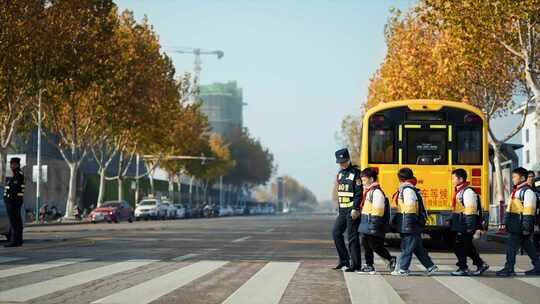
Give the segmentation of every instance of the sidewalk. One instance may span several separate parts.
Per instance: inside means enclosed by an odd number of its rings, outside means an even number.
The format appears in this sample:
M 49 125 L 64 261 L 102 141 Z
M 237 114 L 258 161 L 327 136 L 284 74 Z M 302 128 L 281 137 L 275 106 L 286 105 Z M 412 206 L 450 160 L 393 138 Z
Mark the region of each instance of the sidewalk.
M 34 227 L 49 226 L 53 226 L 74 225 L 88 224 L 92 223 L 88 220 L 78 220 L 72 219 L 74 220 L 68 220 L 64 219 L 60 222 L 61 221 L 55 221 L 44 223 L 29 222 L 25 222 L 24 226 L 27 227 Z

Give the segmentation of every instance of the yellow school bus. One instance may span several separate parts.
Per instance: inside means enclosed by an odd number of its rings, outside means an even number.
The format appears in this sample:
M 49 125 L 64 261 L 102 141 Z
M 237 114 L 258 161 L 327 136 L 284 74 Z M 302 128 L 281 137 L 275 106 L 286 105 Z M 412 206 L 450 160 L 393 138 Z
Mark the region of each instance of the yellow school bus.
M 417 186 L 422 192 L 426 208 L 429 214 L 426 230 L 433 238 L 443 240 L 452 235 L 448 233 L 452 205 L 453 187 L 451 183 L 451 170 L 459 168 L 465 169 L 472 187 L 481 195 L 484 219 L 488 218 L 489 207 L 488 196 L 488 157 L 487 122 L 482 112 L 477 108 L 466 103 L 440 100 L 404 100 L 392 102 L 382 103 L 369 109 L 363 119 L 361 159 L 361 168 L 374 167 L 378 169 L 381 187 L 390 199 L 398 186 L 397 171 L 404 166 L 413 170 L 418 180 Z

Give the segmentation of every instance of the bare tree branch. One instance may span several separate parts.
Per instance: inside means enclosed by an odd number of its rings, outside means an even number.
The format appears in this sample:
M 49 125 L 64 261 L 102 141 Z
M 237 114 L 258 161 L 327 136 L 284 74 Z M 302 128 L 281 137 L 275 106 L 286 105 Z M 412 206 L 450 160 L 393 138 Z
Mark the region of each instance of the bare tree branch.
M 526 58 L 524 54 L 516 50 L 511 46 L 506 43 L 500 39 L 499 39 L 496 37 L 495 37 L 499 43 L 500 43 L 510 52 L 516 56 L 524 60 L 526 60 Z
M 516 126 L 517 127 L 499 142 L 502 142 L 503 143 L 507 141 L 514 136 L 522 129 L 524 125 L 526 120 L 526 116 L 528 115 L 529 102 L 533 100 L 532 99 L 528 99 L 526 102 L 522 117 L 520 123 Z

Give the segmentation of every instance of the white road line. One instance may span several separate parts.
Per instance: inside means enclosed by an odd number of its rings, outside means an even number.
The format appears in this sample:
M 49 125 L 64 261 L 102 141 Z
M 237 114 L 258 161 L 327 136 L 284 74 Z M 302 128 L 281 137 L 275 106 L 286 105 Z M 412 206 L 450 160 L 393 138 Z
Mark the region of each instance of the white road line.
M 271 262 L 266 265 L 246 282 L 227 299 L 222 304 L 278 304 L 288 285 L 300 264 L 301 263 L 289 262 Z
M 0 270 L 0 278 L 4 278 L 12 276 L 34 272 L 48 269 L 58 267 L 89 261 L 91 259 L 74 258 L 76 259 L 63 259 L 43 262 L 43 263 L 34 264 L 21 266 L 3 270 Z
M 454 271 L 457 269 L 457 266 L 448 265 L 442 264 L 436 264 L 439 269 L 439 271 L 445 272 L 449 272 Z M 417 269 L 425 271 L 427 269 L 421 264 L 416 264 L 414 265 Z
M 232 241 L 232 243 L 244 242 L 245 241 L 251 238 L 251 236 L 247 236 L 245 237 L 239 238 Z
M 172 261 L 177 262 L 183 261 L 199 256 L 200 254 L 199 254 L 192 253 L 188 254 L 171 259 Z
M 221 261 L 201 261 L 179 269 L 164 275 L 134 286 L 91 303 L 140 304 L 144 304 L 149 303 L 213 271 L 227 264 L 227 262 Z
M 460 277 L 438 276 L 431 276 L 437 281 L 471 304 L 483 304 L 487 303 L 492 304 L 504 304 L 521 303 L 512 298 L 484 284 L 479 281 L 469 277 Z
M 29 285 L 24 286 L 0 292 L 0 300 L 5 301 L 24 302 L 33 299 L 55 292 L 103 278 L 111 275 L 130 270 L 155 262 L 157 260 L 130 260 L 109 265 L 56 278 Z
M 390 303 L 405 303 L 389 283 L 380 275 L 361 275 L 354 273 L 344 273 L 345 279 L 351 300 L 351 304 L 375 303 L 379 304 Z
M 275 229 L 276 228 L 271 228 L 267 230 L 266 229 L 265 233 L 270 233 L 274 231 Z
M 216 248 L 209 248 L 207 249 L 203 249 L 203 251 L 208 252 L 218 251 L 222 249 Z
M 4 256 L 0 256 L 0 263 L 7 263 L 11 262 L 25 259 L 26 258 L 18 257 L 12 257 Z
M 531 277 L 519 276 L 521 277 L 517 277 L 517 279 L 522 281 L 533 286 L 540 288 L 540 277 Z M 520 272 L 524 272 L 525 270 L 518 268 L 516 268 L 516 271 Z

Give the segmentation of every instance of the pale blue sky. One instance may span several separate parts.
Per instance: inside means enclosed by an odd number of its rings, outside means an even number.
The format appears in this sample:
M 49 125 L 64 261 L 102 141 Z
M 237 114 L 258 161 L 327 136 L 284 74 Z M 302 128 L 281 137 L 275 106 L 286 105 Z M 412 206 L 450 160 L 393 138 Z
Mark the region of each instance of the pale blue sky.
M 279 174 L 289 174 L 311 189 L 320 200 L 329 199 L 336 170 L 333 152 L 340 147 L 335 138 L 341 120 L 346 114 L 358 112 L 366 96 L 369 79 L 384 57 L 386 48 L 383 33 L 390 7 L 405 9 L 416 2 L 412 0 L 379 0 L 335 1 L 313 0 L 291 1 L 279 0 L 265 1 L 159 0 L 133 1 L 123 0 L 117 2 L 121 9 L 133 10 L 138 19 L 146 14 L 160 37 L 163 46 L 185 46 L 224 50 L 225 56 L 221 60 L 211 57 L 203 57 L 202 83 L 235 80 L 244 90 L 244 101 L 249 104 L 244 109 L 245 125 L 274 153 Z M 171 54 L 178 72 L 192 71 L 193 56 Z

